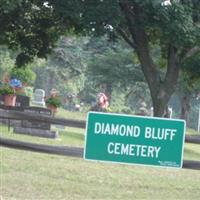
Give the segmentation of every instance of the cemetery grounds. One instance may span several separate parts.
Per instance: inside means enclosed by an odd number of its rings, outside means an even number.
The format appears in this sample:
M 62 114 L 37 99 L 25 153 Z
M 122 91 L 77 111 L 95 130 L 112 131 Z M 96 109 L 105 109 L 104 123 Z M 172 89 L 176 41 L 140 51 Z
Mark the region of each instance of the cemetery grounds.
M 114 164 L 86 161 L 80 158 L 77 158 L 47 154 L 36 153 L 12 149 L 1 147 L 0 152 L 0 163 L 1 167 L 0 172 L 0 200 L 9 199 L 61 199 L 200 199 L 200 171 L 196 170 L 162 168 L 131 165 Z M 84 147 L 84 129 L 72 128 L 59 129 L 54 126 L 53 128 L 59 130 L 60 136 L 58 140 L 14 134 L 12 131 L 8 132 L 7 127 L 0 125 L 0 136 L 18 140 L 44 144 L 63 145 L 80 147 Z M 200 160 L 200 145 L 185 143 L 184 159 L 193 160 Z M 78 112 L 71 112 L 60 110 L 57 116 L 76 119 L 86 119 L 86 114 Z M 187 134 L 197 134 L 194 130 L 187 130 Z

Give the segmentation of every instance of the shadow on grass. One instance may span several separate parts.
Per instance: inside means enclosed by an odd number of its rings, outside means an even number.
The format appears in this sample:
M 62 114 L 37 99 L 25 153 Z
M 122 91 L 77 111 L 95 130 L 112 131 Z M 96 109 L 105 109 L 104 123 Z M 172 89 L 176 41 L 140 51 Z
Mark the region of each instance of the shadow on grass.
M 184 153 L 191 154 L 194 156 L 196 156 L 200 158 L 200 152 L 196 152 L 195 150 L 188 149 L 184 149 Z
M 59 132 L 62 138 L 63 137 L 70 137 L 70 138 L 83 141 L 84 139 L 84 135 L 79 133 L 71 132 L 63 131 L 59 131 Z

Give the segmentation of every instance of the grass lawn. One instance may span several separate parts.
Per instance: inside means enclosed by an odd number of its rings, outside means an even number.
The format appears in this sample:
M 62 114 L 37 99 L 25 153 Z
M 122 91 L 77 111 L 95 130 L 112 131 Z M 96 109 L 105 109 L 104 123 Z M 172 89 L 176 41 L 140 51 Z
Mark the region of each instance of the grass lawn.
M 85 161 L 80 158 L 75 158 L 45 154 L 36 153 L 0 147 L 0 153 L 1 157 L 0 164 L 0 200 L 9 199 L 35 199 L 41 200 L 52 199 L 56 200 L 65 199 L 199 199 L 200 195 L 200 171 L 181 169 L 182 170 L 174 169 L 137 166 L 132 165 L 109 164 L 97 162 Z M 5 126 L 0 126 L 0 136 L 10 138 L 37 143 L 60 145 L 83 146 L 84 142 L 84 129 L 67 128 L 64 130 L 59 129 L 60 134 L 60 138 L 56 140 L 15 134 L 11 131 L 9 134 Z M 185 145 L 184 159 L 200 160 L 200 145 L 190 144 Z M 59 115 L 79 119 L 85 119 L 86 115 L 81 113 L 73 113 L 61 111 Z M 192 130 L 188 130 L 187 134 L 196 134 Z
M 107 164 L 96 162 L 91 162 L 76 158 L 35 153 L 4 148 L 1 148 L 1 187 L 0 192 L 2 199 L 86 199 L 137 199 L 141 198 L 146 199 L 199 199 L 200 193 L 200 171 L 181 169 L 183 170 L 136 166 L 132 166 L 116 164 Z

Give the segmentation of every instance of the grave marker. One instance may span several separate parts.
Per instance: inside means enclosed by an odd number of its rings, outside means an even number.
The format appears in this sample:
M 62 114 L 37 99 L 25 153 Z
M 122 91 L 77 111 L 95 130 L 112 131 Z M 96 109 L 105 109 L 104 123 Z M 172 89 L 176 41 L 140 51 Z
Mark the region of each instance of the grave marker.
M 33 99 L 32 104 L 38 106 L 45 107 L 45 98 L 44 100 L 45 96 L 45 91 L 41 89 L 36 89 L 33 95 Z
M 21 126 L 14 127 L 14 131 L 15 133 L 32 135 L 33 136 L 38 136 L 52 138 L 57 138 L 58 136 L 58 132 L 56 131 L 51 131 L 51 124 L 49 123 L 43 122 L 39 122 L 27 120 L 23 120 L 21 123 Z M 50 109 L 38 107 L 26 107 L 28 108 L 24 108 L 24 112 L 29 113 L 35 114 L 39 114 L 42 116 L 51 116 L 52 114 Z

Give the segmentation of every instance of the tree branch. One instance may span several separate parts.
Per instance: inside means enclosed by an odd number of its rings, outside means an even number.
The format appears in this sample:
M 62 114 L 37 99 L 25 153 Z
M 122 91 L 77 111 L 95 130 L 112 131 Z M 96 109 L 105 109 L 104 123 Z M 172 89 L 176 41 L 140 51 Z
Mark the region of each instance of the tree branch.
M 192 48 L 187 51 L 183 59 L 183 61 L 188 58 L 199 52 L 200 52 L 200 48 L 196 46 Z
M 130 1 L 128 1 L 124 0 L 119 3 L 120 5 L 121 10 L 123 13 L 125 17 L 128 28 L 134 42 L 135 48 L 135 50 L 137 54 L 141 64 L 142 70 L 150 88 L 151 93 L 155 93 L 153 95 L 155 96 L 157 92 L 157 89 L 159 89 L 160 79 L 156 64 L 154 62 L 150 54 L 149 44 L 148 37 L 145 31 L 142 26 L 141 26 L 137 23 L 139 20 L 139 14 L 141 11 L 141 9 L 137 3 L 131 4 L 130 5 Z
M 125 32 L 119 27 L 117 27 L 116 31 L 117 29 L 117 31 L 122 37 L 131 47 L 135 49 L 137 47 L 135 43 L 132 41 L 131 40 Z

